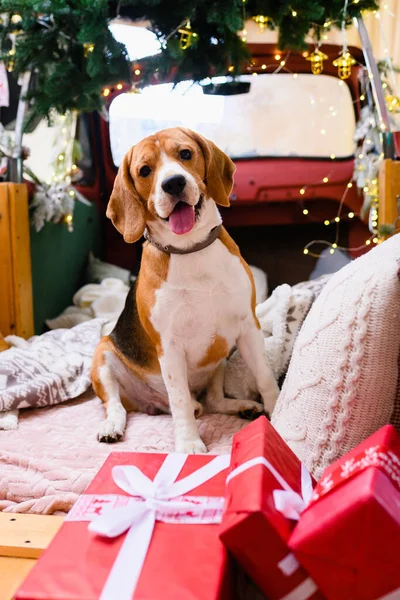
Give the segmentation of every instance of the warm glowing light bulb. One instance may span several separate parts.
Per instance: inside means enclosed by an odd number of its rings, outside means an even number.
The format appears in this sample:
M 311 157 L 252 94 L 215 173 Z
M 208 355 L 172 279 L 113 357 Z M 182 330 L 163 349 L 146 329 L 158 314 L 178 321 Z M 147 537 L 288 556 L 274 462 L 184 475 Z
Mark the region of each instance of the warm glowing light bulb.
M 296 73 L 294 73 L 293 76 L 294 79 L 297 79 L 298 78 L 298 74 Z
M 254 71 L 252 75 L 255 76 L 257 76 L 259 74 L 255 72 Z
M 336 216 L 338 217 L 335 217 L 335 220 L 334 218 L 335 222 L 339 223 L 337 222 L 340 222 L 340 217 Z
M 308 209 L 304 209 L 303 212 L 304 215 L 308 215 L 309 213 Z
M 124 87 L 123 86 L 122 84 L 118 84 L 117 87 L 118 90 L 120 90 Z
M 372 244 L 371 243 L 371 240 L 369 239 L 367 240 L 366 240 L 365 244 L 368 245 Z
M 282 60 L 281 59 L 281 55 L 279 54 L 275 54 L 275 59 L 278 61 Z
M 330 250 L 330 254 L 334 254 L 335 251 L 332 247 Z
M 280 67 L 281 65 L 282 67 L 286 65 L 284 64 L 286 64 L 284 60 L 283 59 L 280 63 Z
M 363 191 L 367 193 L 369 191 L 369 187 L 368 186 L 364 186 Z
M 330 221 L 329 220 L 325 220 L 324 223 L 324 225 L 328 226 L 330 223 Z
M 305 188 L 301 188 L 300 190 L 300 194 L 303 195 L 304 195 L 306 191 Z
M 140 75 L 141 72 L 140 69 L 136 69 L 134 72 L 135 75 Z
M 379 240 L 378 239 L 377 237 L 374 237 L 372 241 L 373 241 L 374 244 L 377 244 Z
M 266 66 L 268 65 L 264 64 L 260 67 L 264 70 L 268 67 Z
M 75 194 L 76 193 L 72 190 L 71 191 L 70 189 L 69 194 L 72 198 Z
M 354 212 L 349 212 L 348 214 L 348 218 L 352 219 L 352 217 L 353 219 L 355 215 Z
M 336 249 L 337 247 L 337 243 L 333 243 L 332 246 L 332 248 Z
M 336 158 L 336 155 L 332 153 L 330 156 L 330 157 L 332 160 Z
M 347 185 L 347 188 L 352 188 L 353 187 L 353 183 L 351 182 L 350 181 Z
M 309 251 L 306 247 L 303 251 L 303 252 L 306 256 L 309 252 Z
M 110 90 L 109 88 L 105 88 L 103 91 L 103 96 L 106 97 L 110 94 Z
M 64 154 L 59 154 L 58 156 L 58 160 L 60 161 L 64 160 Z
M 361 100 L 359 101 L 364 101 L 365 100 L 365 96 L 366 95 L 362 94 L 359 99 Z
M 292 10 L 292 16 L 295 17 L 296 17 L 298 13 L 297 12 L 296 10 Z
M 328 177 L 324 177 L 323 179 L 323 183 L 327 183 L 329 181 Z

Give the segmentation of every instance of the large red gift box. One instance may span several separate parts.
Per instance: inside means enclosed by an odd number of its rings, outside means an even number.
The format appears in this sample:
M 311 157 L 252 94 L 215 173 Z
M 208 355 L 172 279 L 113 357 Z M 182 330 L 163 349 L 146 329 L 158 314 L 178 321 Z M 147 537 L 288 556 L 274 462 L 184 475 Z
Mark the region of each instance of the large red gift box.
M 290 539 L 289 544 L 298 559 L 309 572 L 329 600 L 376 600 L 387 596 L 394 600 L 400 596 L 400 437 L 391 425 L 382 428 L 357 447 L 326 469 L 314 492 L 310 505 L 303 514 Z
M 141 523 L 133 524 L 127 533 L 113 538 L 106 538 L 88 531 L 88 520 L 127 512 L 128 517 L 133 504 L 140 509 L 145 505 L 118 487 L 113 479 L 114 471 L 132 464 L 138 467 L 152 482 L 166 459 L 165 455 L 141 453 L 115 453 L 111 454 L 85 492 L 79 499 L 49 547 L 41 557 L 17 593 L 16 600 L 102 600 L 111 569 L 115 566 L 125 540 L 131 534 L 135 543 L 141 535 Z M 129 596 L 139 600 L 230 600 L 234 597 L 232 571 L 232 565 L 225 549 L 219 538 L 219 527 L 209 519 L 207 524 L 197 522 L 188 524 L 179 512 L 172 508 L 172 513 L 166 516 L 167 522 L 156 521 L 134 593 Z M 181 457 L 183 466 L 178 476 L 172 479 L 177 482 L 213 461 L 225 463 L 223 469 L 201 485 L 195 487 L 180 497 L 189 503 L 189 518 L 192 503 L 195 508 L 198 501 L 206 502 L 204 510 L 209 515 L 217 512 L 213 506 L 219 502 L 221 515 L 229 457 L 218 457 L 207 455 L 168 455 L 168 460 L 172 457 Z M 129 577 L 136 549 L 136 545 L 127 557 L 128 563 L 117 578 L 116 583 Z M 116 589 L 108 592 L 107 598 L 114 600 L 125 600 L 128 596 Z
M 323 598 L 314 582 L 300 565 L 288 548 L 287 541 L 295 524 L 277 508 L 274 491 L 291 488 L 293 496 L 302 494 L 302 468 L 301 463 L 265 417 L 260 417 L 236 434 L 233 439 L 231 462 L 231 472 L 227 480 L 225 509 L 221 526 L 221 539 L 232 554 L 269 600 L 288 598 L 305 600 L 310 598 L 314 600 Z M 310 492 L 313 482 L 309 480 Z

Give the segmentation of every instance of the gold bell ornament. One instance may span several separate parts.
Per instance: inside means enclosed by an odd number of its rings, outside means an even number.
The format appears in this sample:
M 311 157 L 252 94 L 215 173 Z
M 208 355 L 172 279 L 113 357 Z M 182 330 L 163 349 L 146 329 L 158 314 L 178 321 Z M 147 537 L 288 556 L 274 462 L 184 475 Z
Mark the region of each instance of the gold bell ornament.
M 259 27 L 260 33 L 263 33 L 265 30 L 267 26 L 269 18 L 263 15 L 258 15 L 252 18 Z
M 84 57 L 87 58 L 88 58 L 89 54 L 93 52 L 95 47 L 96 46 L 92 43 L 84 43 L 83 45 L 84 53 Z
M 397 112 L 400 108 L 400 98 L 397 96 L 391 95 L 387 95 L 385 99 L 389 111 L 392 112 Z
M 192 38 L 196 38 L 198 34 L 192 31 L 191 27 L 190 20 L 188 20 L 185 26 L 179 29 L 178 28 L 178 33 L 180 33 L 180 47 L 183 51 L 184 50 L 188 49 L 192 44 Z
M 357 62 L 351 54 L 347 50 L 343 50 L 343 51 L 339 58 L 333 61 L 333 65 L 338 68 L 338 74 L 340 79 L 344 80 L 349 78 L 351 74 L 351 66 L 356 64 Z
M 311 62 L 311 69 L 312 73 L 316 75 L 320 74 L 323 70 L 323 61 L 328 59 L 328 57 L 325 53 L 321 52 L 318 48 L 312 54 L 306 57 L 306 61 L 307 60 Z

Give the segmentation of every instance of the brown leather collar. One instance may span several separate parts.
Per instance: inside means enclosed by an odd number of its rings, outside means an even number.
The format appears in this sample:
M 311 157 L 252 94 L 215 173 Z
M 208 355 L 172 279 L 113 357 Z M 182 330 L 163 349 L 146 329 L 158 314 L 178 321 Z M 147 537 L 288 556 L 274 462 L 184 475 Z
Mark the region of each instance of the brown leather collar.
M 188 254 L 192 253 L 197 252 L 211 245 L 218 237 L 222 228 L 221 223 L 212 229 L 211 230 L 208 235 L 203 241 L 199 242 L 188 248 L 184 249 L 179 248 L 169 245 L 163 246 L 151 238 L 149 232 L 145 229 L 144 235 L 145 239 L 159 250 L 168 254 Z

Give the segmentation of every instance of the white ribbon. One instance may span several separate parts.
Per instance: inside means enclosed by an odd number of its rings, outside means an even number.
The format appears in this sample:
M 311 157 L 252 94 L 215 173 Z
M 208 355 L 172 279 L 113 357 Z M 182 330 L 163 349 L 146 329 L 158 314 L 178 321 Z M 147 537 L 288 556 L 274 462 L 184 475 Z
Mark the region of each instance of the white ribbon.
M 116 509 L 105 509 L 101 515 L 89 524 L 89 530 L 102 536 L 115 537 L 127 531 L 127 534 L 101 593 L 100 600 L 132 600 L 148 550 L 152 536 L 156 520 L 163 520 L 163 514 L 171 515 L 171 511 L 176 514 L 187 515 L 187 522 L 196 523 L 217 523 L 221 521 L 222 514 L 223 498 L 215 497 L 198 498 L 182 497 L 190 491 L 211 479 L 230 465 L 230 455 L 220 455 L 186 477 L 175 481 L 187 459 L 187 454 L 168 454 L 153 481 L 144 475 L 137 466 L 117 466 L 112 469 L 112 476 L 116 484 L 130 496 L 134 496 L 137 501 Z
M 278 482 L 283 489 L 279 490 L 277 489 L 273 491 L 274 502 L 276 509 L 289 519 L 299 520 L 301 514 L 310 502 L 313 490 L 311 477 L 305 466 L 301 463 L 301 494 L 295 492 L 277 470 L 273 466 L 269 461 L 261 455 L 242 464 L 231 472 L 227 478 L 227 483 L 233 478 L 256 465 L 262 465 L 268 469 Z

